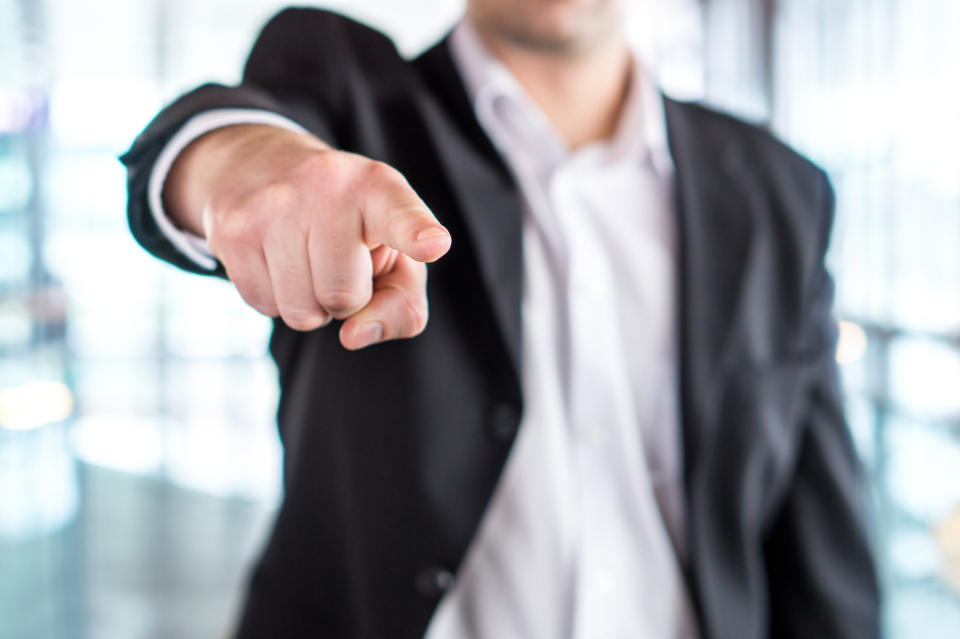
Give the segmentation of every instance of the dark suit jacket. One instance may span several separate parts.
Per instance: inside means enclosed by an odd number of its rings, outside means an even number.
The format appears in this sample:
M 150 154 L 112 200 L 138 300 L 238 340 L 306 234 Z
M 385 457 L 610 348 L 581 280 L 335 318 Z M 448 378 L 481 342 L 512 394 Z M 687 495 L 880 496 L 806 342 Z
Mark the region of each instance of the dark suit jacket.
M 447 582 L 447 571 L 455 574 L 494 489 L 523 413 L 520 309 L 522 284 L 521 197 L 509 172 L 478 124 L 444 41 L 409 63 L 382 34 L 333 14 L 309 9 L 284 11 L 267 24 L 249 57 L 240 87 L 205 85 L 160 112 L 123 159 L 129 169 L 129 218 L 134 235 L 148 251 L 185 269 L 198 270 L 171 247 L 153 223 L 145 198 L 148 174 L 163 144 L 192 115 L 216 107 L 264 108 L 285 114 L 337 147 L 384 161 L 400 170 L 455 238 L 451 252 L 429 269 L 430 323 L 423 336 L 349 353 L 339 345 L 335 327 L 301 334 L 276 322 L 270 347 L 280 373 L 279 429 L 284 445 L 285 497 L 272 535 L 253 576 L 239 634 L 242 639 L 319 637 L 406 638 L 421 637 Z M 759 129 L 696 105 L 664 99 L 670 147 L 676 167 L 679 249 L 680 378 L 689 553 L 688 576 L 704 639 L 804 638 L 870 638 L 878 636 L 878 590 L 862 513 L 861 474 L 841 411 L 834 360 L 835 325 L 831 317 L 832 286 L 822 264 L 831 226 L 833 195 L 824 173 Z

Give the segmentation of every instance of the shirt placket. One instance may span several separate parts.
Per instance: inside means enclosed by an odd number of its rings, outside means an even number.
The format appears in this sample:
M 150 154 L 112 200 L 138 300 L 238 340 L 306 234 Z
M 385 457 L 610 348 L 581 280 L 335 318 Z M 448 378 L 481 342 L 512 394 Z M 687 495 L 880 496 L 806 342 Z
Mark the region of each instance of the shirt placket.
M 577 477 L 579 521 L 576 580 L 576 606 L 573 618 L 572 638 L 579 639 L 600 636 L 611 637 L 628 624 L 621 616 L 636 609 L 636 602 L 616 601 L 623 592 L 637 592 L 636 588 L 625 588 L 624 580 L 634 578 L 623 573 L 622 558 L 613 553 L 612 549 L 630 547 L 630 527 L 624 516 L 622 482 L 614 469 L 624 465 L 618 456 L 625 453 L 620 429 L 634 423 L 627 379 L 616 316 L 616 303 L 611 266 L 591 224 L 582 216 L 589 212 L 578 204 L 578 189 L 585 188 L 590 178 L 590 168 L 582 166 L 576 159 L 558 167 L 551 178 L 549 188 L 550 205 L 566 245 L 567 286 L 565 291 L 567 324 L 566 342 L 570 352 L 566 395 L 572 467 Z

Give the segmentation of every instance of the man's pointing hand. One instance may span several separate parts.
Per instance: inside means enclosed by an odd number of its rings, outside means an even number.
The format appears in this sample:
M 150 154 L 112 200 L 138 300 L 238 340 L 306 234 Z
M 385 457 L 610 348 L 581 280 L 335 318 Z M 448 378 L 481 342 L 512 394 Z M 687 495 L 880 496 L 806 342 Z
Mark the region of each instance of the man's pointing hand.
M 312 136 L 263 125 L 238 125 L 218 129 L 197 139 L 177 159 L 163 189 L 167 212 L 178 225 L 205 238 L 245 301 L 264 315 L 279 317 L 294 330 L 312 330 L 327 324 L 334 318 L 343 320 L 339 337 L 346 349 L 358 349 L 383 340 L 414 337 L 425 329 L 428 313 L 425 263 L 437 260 L 449 250 L 451 238 L 399 172 L 385 164 L 358 155 L 337 151 Z

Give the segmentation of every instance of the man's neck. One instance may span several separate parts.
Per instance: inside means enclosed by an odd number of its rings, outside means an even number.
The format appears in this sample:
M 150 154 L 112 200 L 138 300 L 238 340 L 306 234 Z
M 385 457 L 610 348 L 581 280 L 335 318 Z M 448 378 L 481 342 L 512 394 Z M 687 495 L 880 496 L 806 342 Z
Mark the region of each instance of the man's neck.
M 562 53 L 528 49 L 481 32 L 480 37 L 492 53 L 505 65 L 544 112 L 572 150 L 596 141 L 610 139 L 615 133 L 629 88 L 630 69 L 633 61 L 623 37 L 611 38 L 586 52 Z

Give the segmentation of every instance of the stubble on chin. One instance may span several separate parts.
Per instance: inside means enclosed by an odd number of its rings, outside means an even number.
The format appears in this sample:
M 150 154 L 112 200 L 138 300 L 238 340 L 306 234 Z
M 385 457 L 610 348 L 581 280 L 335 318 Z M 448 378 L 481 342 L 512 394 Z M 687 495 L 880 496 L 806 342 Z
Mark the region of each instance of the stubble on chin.
M 594 0 L 573 15 L 558 16 L 553 20 L 539 18 L 536 9 L 530 6 L 524 7 L 522 1 L 512 4 L 512 10 L 492 15 L 472 15 L 474 23 L 489 36 L 513 46 L 540 53 L 568 56 L 575 56 L 585 53 L 617 33 L 621 28 L 623 19 L 622 0 Z

